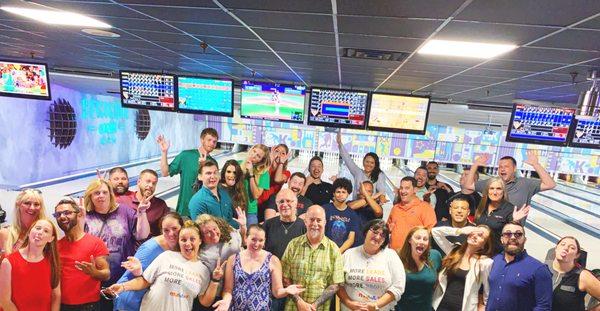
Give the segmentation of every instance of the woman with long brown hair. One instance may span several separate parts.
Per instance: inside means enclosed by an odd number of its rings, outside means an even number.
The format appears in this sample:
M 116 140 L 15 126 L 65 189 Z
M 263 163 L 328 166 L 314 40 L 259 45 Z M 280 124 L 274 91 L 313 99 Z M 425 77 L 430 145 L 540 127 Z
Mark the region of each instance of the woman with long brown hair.
M 523 206 L 520 210 L 508 201 L 508 195 L 506 189 L 506 185 L 500 177 L 493 177 L 488 181 L 482 195 L 482 199 L 479 204 L 475 213 L 475 223 L 478 225 L 486 225 L 492 230 L 492 236 L 495 246 L 495 250 L 494 255 L 502 251 L 502 247 L 500 240 L 502 229 L 506 223 L 513 221 L 519 222 L 529 214 L 530 206 Z
M 40 191 L 36 189 L 25 189 L 18 194 L 15 202 L 13 222 L 9 227 L 0 229 L 0 259 L 9 254 L 21 248 L 27 239 L 27 233 L 33 223 L 40 219 L 45 218 L 46 216 L 44 201 Z
M 21 248 L 7 256 L 0 265 L 0 307 L 7 311 L 17 310 L 22 311 L 28 311 L 49 310 L 56 311 L 60 310 L 60 281 L 59 258 L 57 250 L 57 230 L 53 223 L 46 219 L 40 219 L 33 223 L 27 233 L 26 238 Z
M 420 226 L 416 226 L 410 230 L 402 247 L 399 251 L 399 255 L 404 267 L 406 274 L 406 281 L 405 290 L 395 308 L 396 311 L 431 311 L 432 305 L 432 299 L 434 288 L 437 278 L 438 272 L 441 266 L 441 256 L 440 252 L 431 248 L 431 236 L 429 231 L 426 227 Z
M 489 290 L 488 277 L 493 262 L 491 258 L 494 246 L 491 237 L 491 230 L 485 224 L 474 227 L 455 228 L 451 227 L 436 227 L 432 229 L 432 236 L 443 251 L 448 254 L 442 261 L 442 269 L 438 278 L 438 285 L 434 293 L 433 304 L 434 309 L 440 311 L 477 311 L 479 302 L 479 290 L 483 284 L 484 292 L 484 304 L 487 299 Z M 447 236 L 466 235 L 468 239 L 462 245 L 456 246 L 447 239 Z
M 239 207 L 246 212 L 248 205 L 248 198 L 246 190 L 244 184 L 244 173 L 239 163 L 235 159 L 231 159 L 226 161 L 221 171 L 221 186 L 228 190 L 229 195 L 230 195 L 233 207 Z

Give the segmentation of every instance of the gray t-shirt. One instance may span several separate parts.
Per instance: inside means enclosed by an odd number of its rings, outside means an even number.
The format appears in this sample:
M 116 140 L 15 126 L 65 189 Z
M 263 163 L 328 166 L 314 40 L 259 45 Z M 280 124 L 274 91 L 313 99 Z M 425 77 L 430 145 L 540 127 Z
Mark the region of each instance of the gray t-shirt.
M 519 208 L 521 208 L 524 203 L 528 205 L 531 203 L 531 199 L 536 193 L 540 192 L 541 180 L 522 177 L 515 177 L 514 180 L 506 184 L 506 189 L 508 197 L 508 201 Z M 488 180 L 480 180 L 476 182 L 475 186 L 475 190 L 482 193 L 484 189 L 487 185 Z
M 140 310 L 192 310 L 193 302 L 197 296 L 204 293 L 210 281 L 211 274 L 207 267 L 199 260 L 195 261 L 189 261 L 182 256 L 179 252 L 169 251 L 165 251 L 157 257 L 143 273 L 143 278 L 147 281 L 152 284 L 150 288 L 142 300 Z
M 210 269 L 211 273 L 216 267 L 217 262 L 220 257 L 222 265 L 231 255 L 239 253 L 241 249 L 242 243 L 242 238 L 238 230 L 234 230 L 231 234 L 231 239 L 229 242 L 210 245 L 202 244 L 200 251 L 200 258 L 203 263 Z

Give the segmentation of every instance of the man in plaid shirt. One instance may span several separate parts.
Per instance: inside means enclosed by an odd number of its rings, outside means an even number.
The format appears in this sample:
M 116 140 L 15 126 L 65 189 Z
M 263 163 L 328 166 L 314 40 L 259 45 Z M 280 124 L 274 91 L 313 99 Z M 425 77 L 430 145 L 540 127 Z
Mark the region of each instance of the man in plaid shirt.
M 336 244 L 324 235 L 326 219 L 324 210 L 321 206 L 313 205 L 306 212 L 305 222 L 307 233 L 290 241 L 282 258 L 283 276 L 284 287 L 293 284 L 301 284 L 306 290 L 299 295 L 291 296 L 285 306 L 285 311 L 294 310 L 304 311 L 313 310 L 329 311 L 330 301 L 337 291 L 340 284 L 344 282 L 343 265 L 342 257 Z

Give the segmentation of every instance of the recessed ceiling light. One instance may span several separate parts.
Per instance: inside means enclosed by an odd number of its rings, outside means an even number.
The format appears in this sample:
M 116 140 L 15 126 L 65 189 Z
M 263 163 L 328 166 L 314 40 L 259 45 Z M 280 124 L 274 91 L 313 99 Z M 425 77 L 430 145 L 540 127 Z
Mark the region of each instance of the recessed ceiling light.
M 513 50 L 518 47 L 516 45 L 500 44 L 495 44 L 474 42 L 439 40 L 429 40 L 418 52 L 419 54 L 440 55 L 445 56 L 468 57 L 472 58 L 489 59 Z
M 4 6 L 0 8 L 5 11 L 33 19 L 43 23 L 56 25 L 79 26 L 101 28 L 112 28 L 112 26 L 105 23 L 84 15 L 76 13 L 64 11 L 54 10 L 30 9 L 25 8 L 11 7 Z
M 98 29 L 88 28 L 84 28 L 86 29 L 82 29 L 82 32 L 95 36 L 112 38 L 116 38 L 120 37 L 120 35 L 116 33 L 108 31 Z

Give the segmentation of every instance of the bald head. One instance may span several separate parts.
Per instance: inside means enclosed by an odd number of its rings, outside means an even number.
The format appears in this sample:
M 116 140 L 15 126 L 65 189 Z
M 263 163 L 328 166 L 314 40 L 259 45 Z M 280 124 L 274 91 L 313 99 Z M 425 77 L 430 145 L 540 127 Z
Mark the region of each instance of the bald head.
M 296 220 L 297 204 L 298 202 L 296 194 L 290 189 L 286 188 L 287 189 L 281 189 L 277 194 L 275 200 L 277 208 L 282 220 L 288 222 Z
M 311 205 L 307 210 L 305 216 L 305 223 L 307 230 L 307 237 L 311 243 L 316 243 L 320 242 L 324 235 L 325 226 L 326 222 L 326 217 L 325 210 L 321 206 L 317 205 Z

